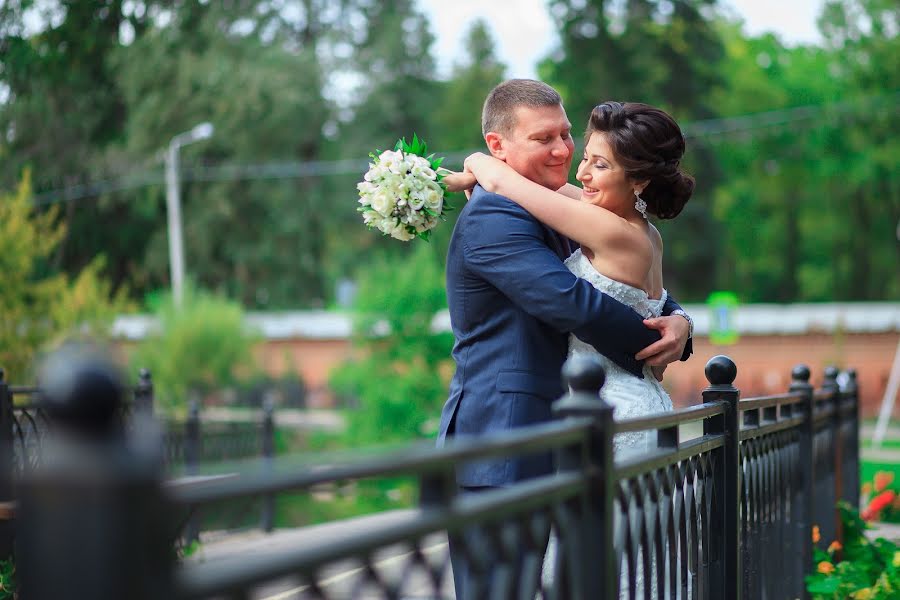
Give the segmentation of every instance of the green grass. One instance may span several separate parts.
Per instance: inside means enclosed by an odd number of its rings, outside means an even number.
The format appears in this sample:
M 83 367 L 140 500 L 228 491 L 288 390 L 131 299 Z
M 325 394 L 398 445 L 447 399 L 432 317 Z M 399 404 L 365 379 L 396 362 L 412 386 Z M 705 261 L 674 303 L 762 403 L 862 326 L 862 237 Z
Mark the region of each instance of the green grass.
M 900 450 L 900 439 L 886 439 L 881 442 L 880 448 L 890 450 Z M 861 440 L 861 448 L 872 448 L 873 446 L 872 441 L 868 439 L 863 439 L 865 440 Z
M 895 481 L 900 481 L 900 462 L 893 463 L 866 461 L 862 461 L 860 465 L 860 480 L 861 484 L 867 482 L 873 482 L 875 473 L 879 471 L 890 471 L 894 473 L 895 477 Z

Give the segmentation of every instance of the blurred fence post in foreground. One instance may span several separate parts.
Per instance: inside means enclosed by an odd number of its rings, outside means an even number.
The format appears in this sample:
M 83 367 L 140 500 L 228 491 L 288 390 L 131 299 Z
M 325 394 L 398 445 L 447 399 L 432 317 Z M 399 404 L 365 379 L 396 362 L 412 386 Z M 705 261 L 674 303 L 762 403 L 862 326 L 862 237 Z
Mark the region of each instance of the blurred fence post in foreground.
M 41 447 L 41 459 L 34 469 L 24 474 L 19 489 L 20 508 L 18 516 L 17 563 L 20 594 L 31 600 L 46 600 L 77 597 L 98 600 L 147 600 L 170 597 L 171 549 L 166 536 L 167 511 L 161 494 L 162 464 L 157 431 L 149 419 L 126 432 L 121 419 L 125 391 L 119 373 L 108 361 L 83 349 L 70 348 L 52 357 L 41 379 L 43 405 L 55 431 Z
M 14 436 L 14 420 L 12 402 L 12 395 L 5 377 L 4 369 L 0 368 L 0 502 L 11 503 L 14 498 Z M 0 560 L 4 560 L 13 553 L 14 531 L 12 523 L 8 520 L 2 520 L 0 524 Z

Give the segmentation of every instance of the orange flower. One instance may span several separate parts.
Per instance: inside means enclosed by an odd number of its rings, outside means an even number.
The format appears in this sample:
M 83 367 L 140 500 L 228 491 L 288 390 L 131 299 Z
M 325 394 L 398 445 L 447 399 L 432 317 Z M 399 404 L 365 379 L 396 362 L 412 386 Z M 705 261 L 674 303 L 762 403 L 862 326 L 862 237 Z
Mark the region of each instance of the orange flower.
M 866 482 L 862 484 L 861 489 L 861 493 L 865 495 L 871 494 L 872 490 L 872 483 L 868 482 Z
M 814 525 L 812 529 L 812 540 L 814 544 L 817 544 L 821 539 L 820 531 L 818 525 Z
M 839 541 L 835 540 L 829 545 L 828 550 L 827 548 L 828 553 L 833 553 L 841 550 L 842 549 L 842 545 Z
M 893 501 L 896 495 L 896 493 L 892 490 L 885 490 L 871 500 L 868 506 L 860 515 L 863 520 L 869 521 L 877 519 L 883 509 L 890 505 Z
M 882 492 L 894 481 L 894 473 L 887 471 L 878 471 L 874 477 L 874 488 L 876 492 Z
M 835 569 L 834 565 L 828 561 L 821 561 L 817 567 L 817 571 L 822 574 L 826 574 L 827 575 L 833 573 Z

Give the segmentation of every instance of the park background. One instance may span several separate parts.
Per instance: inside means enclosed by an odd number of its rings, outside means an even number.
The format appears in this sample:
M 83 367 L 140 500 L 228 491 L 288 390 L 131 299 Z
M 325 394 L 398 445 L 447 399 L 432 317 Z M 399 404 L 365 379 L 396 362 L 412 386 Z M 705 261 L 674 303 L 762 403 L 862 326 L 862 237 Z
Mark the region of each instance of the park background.
M 364 229 L 357 211 L 355 184 L 367 167 L 367 153 L 416 133 L 456 168 L 468 152 L 483 148 L 478 116 L 486 93 L 511 72 L 498 55 L 495 25 L 538 18 L 554 31 L 530 73 L 559 88 L 577 133 L 594 104 L 607 99 L 637 100 L 662 106 L 682 124 L 689 144 L 685 165 L 699 182 L 693 198 L 676 221 L 658 223 L 666 242 L 665 279 L 669 291 L 707 324 L 705 301 L 716 291 L 736 295 L 739 340 L 733 345 L 711 344 L 709 325 L 699 331 L 697 357 L 672 369 L 666 383 L 682 405 L 699 396 L 705 359 L 720 351 L 736 357 L 741 389 L 758 393 L 785 390 L 794 361 L 809 360 L 817 383 L 826 364 L 858 368 L 867 412 L 877 410 L 896 347 L 900 290 L 900 150 L 896 133 L 900 119 L 900 8 L 891 0 L 839 0 L 819 3 L 816 38 L 789 42 L 772 33 L 748 32 L 733 9 L 713 0 L 549 0 L 544 15 L 518 15 L 512 2 L 505 16 L 468 22 L 459 56 L 437 55 L 433 22 L 452 8 L 401 0 L 103 1 L 10 1 L 0 4 L 0 359 L 11 381 L 31 381 L 39 353 L 73 336 L 111 338 L 132 370 L 151 368 L 161 410 L 183 414 L 190 395 L 209 406 L 259 404 L 262 389 L 276 388 L 284 405 L 342 408 L 350 424 L 345 442 L 353 445 L 432 436 L 451 374 L 452 337 L 444 326 L 443 262 L 456 213 L 426 242 L 404 244 Z M 187 271 L 191 284 L 181 307 L 171 304 L 164 157 L 170 139 L 203 123 L 213 124 L 213 136 L 181 147 L 179 170 Z

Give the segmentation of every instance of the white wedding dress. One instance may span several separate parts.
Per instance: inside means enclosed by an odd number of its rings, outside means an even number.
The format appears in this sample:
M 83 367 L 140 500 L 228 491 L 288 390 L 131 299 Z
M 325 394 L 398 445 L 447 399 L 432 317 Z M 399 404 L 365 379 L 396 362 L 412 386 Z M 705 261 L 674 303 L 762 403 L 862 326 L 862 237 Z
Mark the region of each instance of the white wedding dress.
M 620 420 L 673 410 L 671 398 L 653 374 L 649 366 L 644 366 L 643 379 L 636 377 L 596 351 L 593 347 L 570 335 L 569 356 L 580 354 L 589 354 L 599 357 L 605 369 L 606 377 L 601 393 L 603 399 L 614 407 L 614 419 Z M 564 263 L 568 269 L 578 277 L 587 281 L 596 288 L 633 309 L 645 318 L 660 317 L 668 293 L 664 290 L 660 299 L 651 299 L 645 291 L 612 279 L 598 272 L 579 248 Z M 614 451 L 617 458 L 632 453 L 643 453 L 656 447 L 656 430 L 645 432 L 618 433 L 613 440 Z M 546 586 L 552 582 L 557 540 L 555 534 L 551 536 L 544 562 L 542 577 L 543 582 Z M 643 598 L 644 576 L 639 568 L 636 577 L 638 594 Z M 629 597 L 624 570 L 620 582 L 620 599 Z M 651 597 L 656 597 L 655 580 L 651 579 Z
M 637 378 L 598 352 L 591 346 L 571 335 L 569 345 L 569 356 L 580 354 L 590 354 L 596 356 L 602 361 L 606 375 L 601 394 L 605 401 L 614 406 L 614 416 L 616 421 L 661 412 L 671 411 L 673 407 L 670 397 L 646 364 L 643 369 L 643 379 Z M 659 317 L 667 298 L 667 292 L 663 290 L 661 299 L 651 299 L 645 291 L 612 279 L 599 273 L 579 248 L 564 263 L 569 270 L 578 277 L 587 281 L 600 291 L 630 307 L 645 318 Z M 614 440 L 614 450 L 619 457 L 626 452 L 642 452 L 655 447 L 655 431 L 618 434 Z

